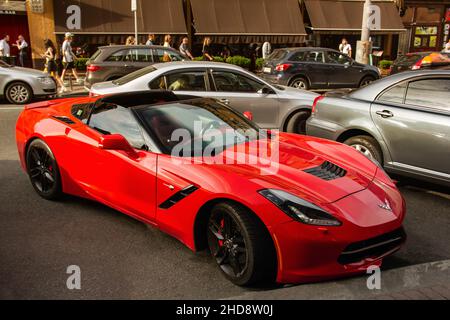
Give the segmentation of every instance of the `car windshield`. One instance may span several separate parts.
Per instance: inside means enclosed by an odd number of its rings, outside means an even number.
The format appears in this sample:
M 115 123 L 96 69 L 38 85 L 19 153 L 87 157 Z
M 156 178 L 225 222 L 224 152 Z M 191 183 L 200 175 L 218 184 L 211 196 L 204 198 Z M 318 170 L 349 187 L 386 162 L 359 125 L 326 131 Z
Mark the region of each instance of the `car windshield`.
M 137 109 L 146 126 L 160 147 L 162 152 L 166 154 L 170 154 L 177 157 L 188 157 L 204 155 L 206 149 L 210 150 L 209 155 L 213 156 L 220 153 L 229 147 L 257 139 L 259 134 L 259 128 L 251 122 L 231 109 L 224 106 L 212 100 L 206 99 L 198 99 L 189 101 L 157 106 L 141 107 Z
M 134 80 L 152 72 L 156 71 L 157 69 L 152 66 L 148 66 L 148 67 L 138 70 L 127 75 L 114 81 L 113 80 L 113 84 L 120 86 L 128 83 Z
M 13 66 L 9 65 L 3 61 L 0 60 L 0 67 L 5 68 L 10 68 Z

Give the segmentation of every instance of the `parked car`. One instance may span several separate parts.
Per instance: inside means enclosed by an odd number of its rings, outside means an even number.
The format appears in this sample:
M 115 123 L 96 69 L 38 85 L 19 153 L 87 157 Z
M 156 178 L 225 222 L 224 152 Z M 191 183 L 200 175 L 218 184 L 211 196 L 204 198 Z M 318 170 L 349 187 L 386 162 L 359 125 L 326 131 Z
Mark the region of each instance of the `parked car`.
M 11 66 L 0 60 L 0 99 L 6 98 L 9 103 L 14 104 L 25 104 L 30 102 L 34 98 L 43 98 L 52 96 L 57 93 L 57 87 L 56 83 L 52 77 L 45 73 L 37 70 L 27 68 L 15 67 Z
M 391 74 L 394 74 L 405 71 L 417 70 L 428 69 L 439 69 L 450 70 L 450 54 L 446 53 L 436 52 L 418 52 L 416 53 L 410 53 L 400 56 L 396 59 L 391 67 Z
M 304 47 L 306 48 L 292 48 L 278 49 L 273 52 L 266 61 L 263 68 L 263 78 L 274 83 L 302 89 L 358 88 L 366 85 L 375 80 L 380 79 L 380 73 L 378 68 L 370 65 L 366 65 L 358 63 L 348 56 L 332 49 L 322 48 Z
M 88 88 L 94 84 L 100 82 L 115 80 L 130 73 L 156 63 L 176 61 L 181 61 L 187 59 L 180 52 L 174 49 L 160 46 L 144 46 L 140 45 L 136 46 L 113 45 L 109 46 L 100 47 L 96 53 L 91 57 L 87 63 L 86 85 Z
M 284 133 L 262 133 L 256 125 L 232 109 L 212 99 L 203 98 L 180 100 L 171 92 L 147 92 L 107 96 L 65 99 L 29 105 L 18 118 L 16 137 L 21 163 L 38 195 L 47 200 L 58 200 L 64 193 L 100 202 L 155 227 L 177 238 L 193 251 L 209 250 L 217 267 L 227 279 L 240 286 L 275 282 L 282 283 L 308 282 L 364 273 L 369 266 L 380 266 L 384 258 L 399 249 L 406 239 L 402 225 L 405 215 L 405 202 L 395 185 L 379 166 L 348 146 L 315 138 Z M 278 149 L 279 159 L 264 158 L 275 165 L 272 171 L 265 171 L 268 167 L 265 161 L 238 161 L 255 155 L 253 145 Z M 180 142 L 172 136 L 175 131 L 189 133 L 185 140 Z M 180 144 L 193 147 L 188 153 L 178 153 Z M 231 138 L 209 139 L 218 133 L 223 133 Z M 233 162 L 224 164 L 224 155 Z M 199 121 L 204 129 L 197 130 Z
M 307 125 L 307 132 L 311 135 L 345 143 L 355 148 L 381 164 L 390 172 L 450 185 L 450 71 L 420 71 L 400 73 L 380 80 L 364 88 L 348 94 L 331 94 L 317 99 L 312 115 Z
M 250 111 L 253 115 L 253 119 L 261 128 L 274 129 L 296 133 L 305 133 L 306 120 L 310 117 L 313 100 L 319 95 L 309 92 L 271 84 L 261 79 L 244 69 L 230 64 L 209 62 L 172 62 L 174 63 L 157 64 L 146 68 L 114 81 L 96 84 L 91 87 L 91 94 L 99 95 L 148 90 L 170 90 L 182 94 L 193 94 L 197 96 L 215 98 L 231 106 L 242 113 Z

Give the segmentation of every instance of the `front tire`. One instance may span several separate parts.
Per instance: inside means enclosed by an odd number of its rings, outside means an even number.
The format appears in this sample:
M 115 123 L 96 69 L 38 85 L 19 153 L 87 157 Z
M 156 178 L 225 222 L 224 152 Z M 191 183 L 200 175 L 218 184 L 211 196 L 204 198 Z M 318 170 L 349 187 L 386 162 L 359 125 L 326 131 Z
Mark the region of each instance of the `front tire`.
M 209 248 L 212 255 L 215 259 L 218 266 L 226 278 L 235 284 L 241 286 L 247 286 L 259 283 L 274 283 L 276 276 L 277 267 L 275 250 L 271 238 L 262 222 L 255 217 L 245 208 L 237 204 L 231 203 L 222 203 L 217 205 L 212 209 L 207 228 L 207 235 Z
M 343 143 L 348 145 L 360 152 L 368 158 L 376 161 L 381 165 L 383 165 L 383 156 L 381 148 L 378 143 L 373 137 L 367 136 L 357 136 L 350 138 Z
M 26 84 L 22 82 L 14 82 L 9 85 L 8 86 L 5 93 L 7 99 L 9 103 L 14 104 L 23 105 L 21 104 L 26 104 L 30 102 L 33 96 L 33 94 L 32 90 L 29 85 Z
M 290 118 L 286 127 L 286 131 L 289 133 L 293 133 L 297 134 L 306 135 L 306 124 L 312 113 L 308 110 L 304 110 L 295 114 Z
M 49 200 L 57 200 L 61 198 L 62 194 L 62 186 L 59 168 L 55 158 L 52 152 L 46 143 L 39 139 L 33 140 L 28 148 L 26 156 L 27 172 L 34 189 L 42 198 Z
M 366 86 L 370 84 L 375 81 L 375 78 L 372 76 L 365 76 L 361 81 L 359 87 L 361 88 Z

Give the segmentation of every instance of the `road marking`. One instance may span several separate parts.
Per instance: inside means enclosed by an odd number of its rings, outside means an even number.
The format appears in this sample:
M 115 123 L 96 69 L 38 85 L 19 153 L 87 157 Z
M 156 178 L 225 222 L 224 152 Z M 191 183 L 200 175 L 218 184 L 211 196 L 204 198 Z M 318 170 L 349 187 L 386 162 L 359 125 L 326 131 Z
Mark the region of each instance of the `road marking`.
M 5 111 L 18 110 L 22 110 L 25 108 L 23 107 L 0 107 L 0 111 Z

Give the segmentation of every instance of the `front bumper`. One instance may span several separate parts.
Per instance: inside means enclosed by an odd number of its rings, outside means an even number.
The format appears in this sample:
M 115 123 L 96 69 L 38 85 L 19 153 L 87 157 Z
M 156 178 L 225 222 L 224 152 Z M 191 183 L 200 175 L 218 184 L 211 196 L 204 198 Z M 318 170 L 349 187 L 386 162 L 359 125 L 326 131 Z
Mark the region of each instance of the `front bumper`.
M 296 283 L 313 282 L 365 273 L 370 266 L 380 267 L 384 258 L 401 248 L 406 239 L 406 235 L 403 231 L 402 224 L 405 213 L 405 203 L 398 191 L 394 188 L 382 184 L 387 196 L 380 198 L 380 183 L 365 190 L 330 204 L 328 210 L 339 210 L 343 225 L 339 227 L 322 227 L 305 225 L 295 221 L 283 223 L 270 229 L 278 254 L 278 270 L 277 283 Z M 393 212 L 386 211 L 379 206 L 388 198 Z

